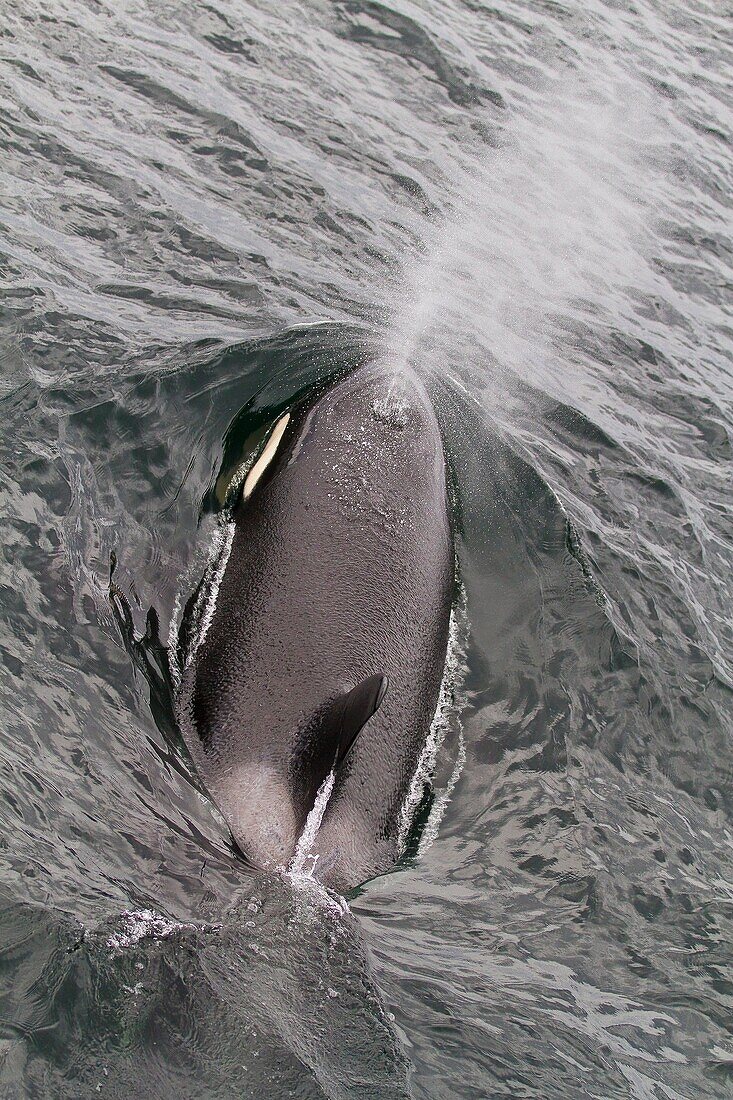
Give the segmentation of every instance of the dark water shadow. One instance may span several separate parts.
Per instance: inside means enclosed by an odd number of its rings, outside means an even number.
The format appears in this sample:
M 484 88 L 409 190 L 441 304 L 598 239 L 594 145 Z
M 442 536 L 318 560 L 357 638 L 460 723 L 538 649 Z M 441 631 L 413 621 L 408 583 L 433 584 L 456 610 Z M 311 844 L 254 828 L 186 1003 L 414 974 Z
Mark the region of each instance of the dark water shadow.
M 5 1097 L 116 1098 L 218 1098 L 298 1095 L 312 1100 L 361 1096 L 377 1100 L 407 1097 L 407 1065 L 371 979 L 356 920 L 326 896 L 255 880 L 217 917 L 179 923 L 149 910 L 128 911 L 90 930 L 40 909 L 9 903 L 0 914 L 2 941 L 3 1060 L 0 1064 L 0 1094 Z

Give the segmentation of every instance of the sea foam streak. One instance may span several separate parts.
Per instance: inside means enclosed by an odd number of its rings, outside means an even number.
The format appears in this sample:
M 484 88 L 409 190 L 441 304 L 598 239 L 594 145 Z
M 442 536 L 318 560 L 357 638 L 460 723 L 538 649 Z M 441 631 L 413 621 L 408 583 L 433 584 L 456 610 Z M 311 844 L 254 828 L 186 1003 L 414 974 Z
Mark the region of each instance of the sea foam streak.
M 455 764 L 445 787 L 436 791 L 435 799 L 421 838 L 418 855 L 423 855 L 437 835 L 441 820 L 461 772 L 466 756 L 463 730 L 460 716 L 463 700 L 462 690 L 466 673 L 465 654 L 468 625 L 463 596 L 451 614 L 445 668 L 436 711 L 405 800 L 400 813 L 399 846 L 404 851 L 414 816 L 422 798 L 425 787 L 432 780 L 439 752 L 450 730 L 455 729 L 458 745 Z
M 305 875 L 312 878 L 318 856 L 311 856 L 312 864 L 309 869 L 305 870 L 305 863 L 320 828 L 327 805 L 333 789 L 335 778 L 335 773 L 333 768 L 318 790 L 314 804 L 309 814 L 288 871 L 294 875 Z

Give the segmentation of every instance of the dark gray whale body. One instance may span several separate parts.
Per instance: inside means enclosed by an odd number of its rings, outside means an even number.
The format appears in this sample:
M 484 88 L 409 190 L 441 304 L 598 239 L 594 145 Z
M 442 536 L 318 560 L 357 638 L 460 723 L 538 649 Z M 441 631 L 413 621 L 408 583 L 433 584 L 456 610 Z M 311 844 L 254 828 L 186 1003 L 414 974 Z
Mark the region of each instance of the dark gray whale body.
M 234 536 L 208 627 L 183 674 L 177 700 L 178 723 L 203 780 L 224 815 L 239 849 L 258 866 L 286 867 L 291 860 L 321 784 L 334 771 L 333 789 L 312 848 L 315 876 L 334 888 L 349 888 L 390 867 L 399 855 L 400 816 L 437 704 L 445 661 L 454 583 L 454 559 L 442 442 L 434 411 L 422 383 L 412 374 L 395 376 L 384 368 L 367 365 L 334 386 L 312 406 L 278 422 L 264 451 L 249 473 L 234 512 Z

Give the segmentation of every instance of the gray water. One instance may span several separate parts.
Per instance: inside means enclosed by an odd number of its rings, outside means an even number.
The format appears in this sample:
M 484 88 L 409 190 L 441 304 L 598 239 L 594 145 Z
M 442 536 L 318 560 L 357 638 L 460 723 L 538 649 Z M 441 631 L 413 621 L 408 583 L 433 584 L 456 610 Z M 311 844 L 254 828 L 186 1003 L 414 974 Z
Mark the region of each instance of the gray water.
M 731 402 L 733 8 L 725 2 L 564 3 L 445 0 L 172 3 L 2 2 L 0 25 L 2 624 L 0 1096 L 15 1097 L 366 1097 L 690 1100 L 728 1096 L 733 1075 L 733 728 Z M 400 866 L 341 901 L 302 881 L 249 878 L 180 748 L 156 665 L 141 675 L 109 608 L 110 555 L 142 636 L 150 607 L 149 640 L 163 639 L 201 572 L 230 473 L 291 401 L 337 373 L 384 353 L 423 372 L 441 418 L 455 491 L 457 546 L 468 628 L 453 730 L 435 767 L 445 790 L 464 738 L 466 758 L 436 834 L 415 838 Z M 136 662 L 157 650 L 126 638 Z

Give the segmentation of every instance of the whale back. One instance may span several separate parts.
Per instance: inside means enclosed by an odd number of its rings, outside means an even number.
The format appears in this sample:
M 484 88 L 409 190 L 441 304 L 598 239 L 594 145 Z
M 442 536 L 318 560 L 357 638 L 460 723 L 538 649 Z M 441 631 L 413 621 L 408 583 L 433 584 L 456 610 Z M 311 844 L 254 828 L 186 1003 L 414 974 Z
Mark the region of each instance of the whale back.
M 399 813 L 436 707 L 444 665 L 453 588 L 454 564 L 441 436 L 430 400 L 421 382 L 411 373 L 397 380 L 385 369 L 364 366 L 321 396 L 315 404 L 292 414 L 249 495 L 245 490 L 234 509 L 234 536 L 208 629 L 182 679 L 178 703 L 179 724 L 203 780 L 222 811 L 241 850 L 260 866 L 287 866 L 322 781 L 334 770 L 334 786 L 317 839 L 318 873 L 333 885 L 350 886 L 388 866 L 396 857 Z

